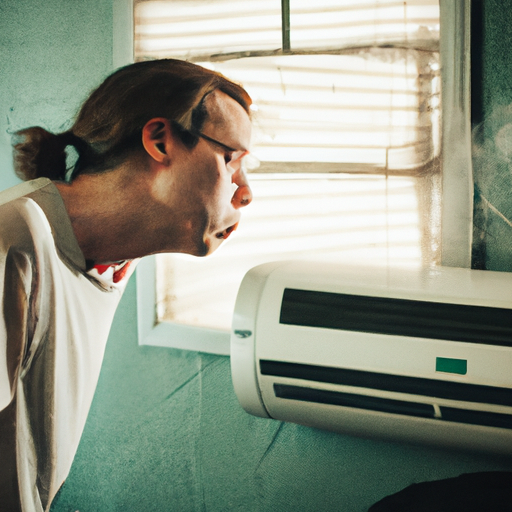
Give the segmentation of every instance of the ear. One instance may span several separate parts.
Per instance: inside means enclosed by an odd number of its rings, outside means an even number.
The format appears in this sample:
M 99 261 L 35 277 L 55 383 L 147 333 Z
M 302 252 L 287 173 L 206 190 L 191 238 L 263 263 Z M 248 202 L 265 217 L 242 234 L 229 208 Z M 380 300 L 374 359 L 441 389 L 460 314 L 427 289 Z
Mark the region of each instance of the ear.
M 170 158 L 173 141 L 173 136 L 169 120 L 165 118 L 153 118 L 146 123 L 142 130 L 142 141 L 144 148 L 150 157 L 155 161 L 166 166 L 170 164 Z

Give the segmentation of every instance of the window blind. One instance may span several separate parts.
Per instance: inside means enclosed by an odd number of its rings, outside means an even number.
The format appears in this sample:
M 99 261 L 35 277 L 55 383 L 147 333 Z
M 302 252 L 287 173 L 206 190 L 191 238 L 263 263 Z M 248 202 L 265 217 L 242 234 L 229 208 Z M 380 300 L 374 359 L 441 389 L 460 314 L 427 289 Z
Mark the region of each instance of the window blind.
M 196 61 L 207 57 L 246 52 L 275 51 L 282 48 L 281 0 L 217 0 L 213 2 L 201 0 L 145 0 L 135 3 L 135 48 L 137 58 L 162 58 L 171 56 Z M 317 49 L 328 50 L 352 46 L 403 45 L 418 48 L 437 49 L 439 38 L 439 8 L 437 0 L 410 0 L 406 1 L 386 0 L 320 0 L 313 2 L 309 0 L 290 0 L 290 34 L 291 50 Z
M 215 69 L 242 83 L 254 100 L 252 153 L 261 163 L 258 172 L 273 172 L 275 166 L 266 162 L 294 163 L 280 168 L 282 173 L 288 170 L 297 173 L 297 162 L 310 163 L 301 169 L 308 172 L 389 172 L 395 174 L 412 174 L 423 171 L 425 166 L 439 156 L 440 80 L 438 53 L 424 52 L 408 49 L 373 49 L 346 55 L 293 55 L 246 58 L 214 63 Z
M 436 0 L 393 1 L 389 0 L 290 0 L 290 49 L 282 50 L 281 0 L 172 0 L 162 1 L 147 0 L 135 3 L 135 60 L 170 57 L 189 60 L 216 70 L 243 84 L 254 100 L 251 177 L 255 201 L 245 210 L 239 230 L 215 255 L 202 259 L 178 255 L 157 256 L 157 318 L 194 325 L 228 328 L 239 283 L 247 270 L 264 261 L 300 258 L 374 265 L 400 264 L 409 266 L 435 262 L 439 253 L 440 163 L 440 135 L 441 101 L 439 55 L 439 6 Z

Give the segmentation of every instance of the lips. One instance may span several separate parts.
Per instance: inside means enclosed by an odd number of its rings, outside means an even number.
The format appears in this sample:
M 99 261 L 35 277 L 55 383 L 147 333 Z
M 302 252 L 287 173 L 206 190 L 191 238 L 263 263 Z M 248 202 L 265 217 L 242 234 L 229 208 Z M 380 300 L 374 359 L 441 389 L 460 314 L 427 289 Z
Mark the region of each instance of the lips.
M 235 224 L 227 228 L 223 231 L 216 234 L 216 238 L 220 239 L 224 239 L 224 240 L 228 238 L 232 232 L 236 230 L 238 226 L 238 223 Z

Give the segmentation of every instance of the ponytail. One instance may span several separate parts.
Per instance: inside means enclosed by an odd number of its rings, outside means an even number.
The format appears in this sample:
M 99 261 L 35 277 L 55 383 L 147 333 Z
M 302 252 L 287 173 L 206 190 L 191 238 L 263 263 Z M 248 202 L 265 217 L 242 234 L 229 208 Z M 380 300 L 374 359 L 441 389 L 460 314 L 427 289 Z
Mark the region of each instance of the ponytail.
M 87 144 L 70 131 L 58 134 L 54 134 L 40 127 L 31 127 L 19 131 L 15 133 L 14 151 L 13 156 L 15 173 L 21 179 L 26 181 L 42 177 L 46 177 L 52 180 L 66 180 L 66 175 L 69 169 L 66 164 L 66 146 L 74 146 L 79 155 L 86 149 Z

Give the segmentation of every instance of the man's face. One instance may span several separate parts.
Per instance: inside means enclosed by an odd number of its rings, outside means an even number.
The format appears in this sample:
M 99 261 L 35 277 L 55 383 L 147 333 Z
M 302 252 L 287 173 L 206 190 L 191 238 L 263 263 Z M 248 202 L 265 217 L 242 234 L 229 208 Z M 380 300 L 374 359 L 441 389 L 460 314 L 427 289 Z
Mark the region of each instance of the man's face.
M 242 167 L 242 159 L 248 152 L 251 133 L 251 125 L 249 117 L 241 105 L 227 95 L 216 90 L 205 98 L 208 117 L 203 127 L 197 145 L 191 150 L 187 150 L 180 173 L 174 177 L 174 197 L 179 203 L 180 218 L 185 231 L 185 241 L 191 244 L 185 243 L 182 251 L 199 256 L 203 256 L 215 251 L 237 226 L 241 215 L 240 209 L 253 199 L 246 175 Z

